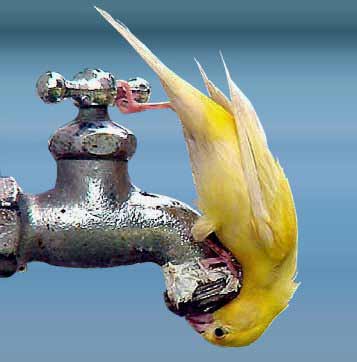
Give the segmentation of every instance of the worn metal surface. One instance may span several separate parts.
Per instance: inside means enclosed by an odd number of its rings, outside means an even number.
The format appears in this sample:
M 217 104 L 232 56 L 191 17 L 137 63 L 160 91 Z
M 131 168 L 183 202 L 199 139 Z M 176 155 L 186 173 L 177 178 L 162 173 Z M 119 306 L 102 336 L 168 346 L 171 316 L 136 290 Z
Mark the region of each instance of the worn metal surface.
M 222 266 L 210 269 L 204 268 L 201 263 L 196 261 L 191 262 L 187 262 L 180 264 L 174 264 L 169 262 L 163 266 L 163 269 L 167 290 L 166 294 L 168 307 L 175 313 L 183 315 L 190 313 L 194 313 L 198 310 L 203 313 L 209 312 L 217 308 L 223 300 L 227 302 L 237 295 L 242 285 L 233 275 L 229 273 L 226 266 Z M 184 278 L 181 276 L 189 276 L 189 278 Z
M 23 195 L 20 206 L 25 241 L 19 249 L 19 261 L 41 260 L 55 265 L 77 267 L 108 267 L 146 261 L 154 261 L 161 265 L 168 261 L 180 263 L 202 255 L 201 247 L 191 240 L 190 229 L 197 216 L 188 206 L 164 196 L 148 194 L 131 185 L 127 171 L 127 162 L 114 160 L 63 159 L 58 161 L 58 174 L 55 188 L 40 195 Z
M 20 238 L 20 220 L 18 214 L 18 202 L 20 190 L 15 180 L 11 177 L 1 177 L 0 180 L 0 277 L 8 277 L 14 274 L 17 270 L 18 264 L 16 255 Z
M 113 122 L 109 118 L 106 107 L 90 107 L 88 108 L 82 108 L 74 121 L 59 129 L 55 133 L 51 138 L 49 142 L 49 149 L 56 160 L 63 159 L 110 159 L 128 161 L 136 151 L 136 137 L 127 129 Z
M 192 238 L 191 229 L 198 216 L 197 212 L 185 204 L 169 197 L 146 193 L 132 185 L 128 173 L 128 161 L 136 150 L 136 138 L 130 131 L 116 124 L 109 119 L 106 106 L 85 106 L 79 107 L 79 114 L 74 121 L 56 131 L 49 142 L 49 148 L 57 163 L 57 180 L 54 188 L 39 195 L 22 194 L 13 178 L 0 179 L 0 268 L 0 275 L 9 276 L 17 270 L 23 270 L 30 261 L 40 261 L 59 266 L 81 268 L 103 268 L 145 262 L 153 262 L 163 267 L 164 276 L 167 287 L 166 298 L 178 314 L 194 309 L 198 312 L 212 311 L 221 303 L 239 292 L 239 281 L 224 264 L 217 269 L 203 267 L 199 261 L 212 256 L 212 251 L 203 243 L 197 243 Z M 102 86 L 89 81 L 90 88 L 83 79 L 83 74 L 92 74 L 88 71 L 82 74 L 80 90 L 102 91 Z
M 14 206 L 15 208 L 18 199 L 19 193 L 19 187 L 13 177 L 0 177 L 0 206 L 1 208 L 5 208 Z

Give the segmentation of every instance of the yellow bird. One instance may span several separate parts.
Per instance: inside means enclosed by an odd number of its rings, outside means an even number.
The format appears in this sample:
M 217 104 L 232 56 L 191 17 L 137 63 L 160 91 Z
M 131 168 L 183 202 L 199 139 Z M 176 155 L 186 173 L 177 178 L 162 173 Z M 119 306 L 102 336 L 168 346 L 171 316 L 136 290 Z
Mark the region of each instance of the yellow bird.
M 255 341 L 267 328 L 276 316 L 286 308 L 297 287 L 295 281 L 297 258 L 297 221 L 293 198 L 288 181 L 281 167 L 270 152 L 264 131 L 251 103 L 231 79 L 229 72 L 225 66 L 231 101 L 209 80 L 199 64 L 199 68 L 210 96 L 206 96 L 169 69 L 141 42 L 122 24 L 116 21 L 105 11 L 97 9 L 101 14 L 132 46 L 159 77 L 170 100 L 171 106 L 181 120 L 190 157 L 194 180 L 198 196 L 198 206 L 202 214 L 193 228 L 193 235 L 198 240 L 204 241 L 213 233 L 241 264 L 243 271 L 243 287 L 237 297 L 210 315 L 197 316 L 190 321 L 193 326 L 200 326 L 199 330 L 204 338 L 214 344 L 225 346 L 245 346 Z

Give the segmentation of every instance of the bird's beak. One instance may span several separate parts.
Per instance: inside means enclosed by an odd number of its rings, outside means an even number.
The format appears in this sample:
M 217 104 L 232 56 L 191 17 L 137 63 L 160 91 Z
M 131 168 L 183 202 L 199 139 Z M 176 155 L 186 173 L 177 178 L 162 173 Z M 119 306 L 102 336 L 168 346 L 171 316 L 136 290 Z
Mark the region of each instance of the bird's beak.
M 205 333 L 208 328 L 210 327 L 214 320 L 212 314 L 206 313 L 208 314 L 188 315 L 185 317 L 186 319 L 189 323 L 197 332 L 201 334 Z

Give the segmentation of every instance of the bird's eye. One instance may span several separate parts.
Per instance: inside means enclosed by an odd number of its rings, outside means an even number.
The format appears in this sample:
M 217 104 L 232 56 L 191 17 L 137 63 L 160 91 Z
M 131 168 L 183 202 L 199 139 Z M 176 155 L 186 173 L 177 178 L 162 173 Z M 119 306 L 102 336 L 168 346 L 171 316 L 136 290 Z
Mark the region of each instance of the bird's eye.
M 221 339 L 224 338 L 227 333 L 228 332 L 224 329 L 220 327 L 218 327 L 214 330 L 214 334 L 217 339 Z

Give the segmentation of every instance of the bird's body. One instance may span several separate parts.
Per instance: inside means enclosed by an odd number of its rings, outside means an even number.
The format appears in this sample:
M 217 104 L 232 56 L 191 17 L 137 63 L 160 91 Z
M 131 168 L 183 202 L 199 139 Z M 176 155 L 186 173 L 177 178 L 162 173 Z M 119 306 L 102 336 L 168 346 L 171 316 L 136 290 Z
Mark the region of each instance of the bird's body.
M 214 232 L 223 245 L 239 260 L 243 269 L 243 286 L 237 298 L 214 313 L 212 325 L 202 334 L 212 343 L 235 346 L 249 344 L 259 337 L 275 317 L 286 307 L 296 288 L 294 280 L 296 272 L 297 232 L 295 209 L 289 185 L 281 167 L 273 158 L 268 149 L 257 119 L 247 119 L 253 123 L 244 135 L 244 125 L 238 123 L 233 115 L 234 111 L 229 112 L 201 94 L 192 94 L 187 104 L 183 106 L 181 96 L 176 104 L 172 95 L 168 92 L 173 106 L 183 123 L 185 139 L 187 143 L 198 196 L 198 205 L 203 215 L 196 224 L 193 231 L 196 239 L 203 240 Z M 223 330 L 224 335 L 217 338 L 216 330 Z M 245 110 L 241 110 L 241 117 L 246 117 Z M 232 331 L 239 325 L 237 332 Z
M 211 97 L 209 98 L 171 71 L 162 63 L 125 27 L 112 19 L 108 13 L 100 12 L 138 52 L 159 77 L 169 97 L 172 109 L 177 113 L 182 123 L 190 157 L 193 174 L 198 196 L 198 206 L 203 215 L 193 228 L 193 234 L 197 240 L 203 241 L 214 232 L 222 244 L 240 263 L 243 269 L 243 286 L 238 297 L 213 313 L 202 334 L 211 343 L 228 346 L 243 346 L 251 343 L 259 337 L 279 313 L 286 308 L 297 286 L 295 282 L 297 249 L 297 225 L 294 204 L 289 184 L 282 169 L 270 152 L 263 129 L 255 112 L 249 101 L 232 81 L 227 70 L 227 77 L 232 100 L 227 99 L 220 90 L 213 85 L 200 67 L 201 72 Z

